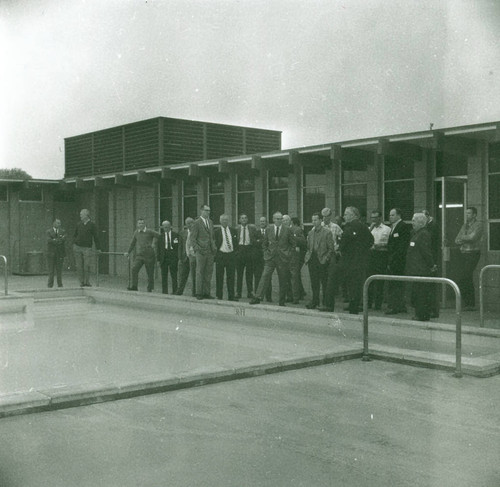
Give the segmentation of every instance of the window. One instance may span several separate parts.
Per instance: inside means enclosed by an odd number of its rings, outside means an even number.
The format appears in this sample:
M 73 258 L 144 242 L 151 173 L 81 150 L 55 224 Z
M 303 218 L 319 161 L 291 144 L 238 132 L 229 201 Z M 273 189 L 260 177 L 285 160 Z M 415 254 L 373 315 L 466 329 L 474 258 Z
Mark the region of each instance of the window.
M 467 156 L 462 154 L 455 154 L 440 152 L 436 152 L 436 177 L 458 176 L 467 175 Z
M 211 213 L 210 216 L 214 224 L 219 224 L 221 215 L 224 214 L 225 207 L 224 188 L 224 175 L 219 173 L 215 173 L 208 177 L 209 187 L 209 205 L 211 209 Z
M 284 214 L 288 214 L 288 172 L 287 168 L 282 169 L 278 168 L 274 168 L 268 170 L 268 217 L 270 222 L 272 222 L 272 214 L 278 211 Z
M 325 191 L 326 169 L 321 166 L 319 167 L 303 167 L 302 176 L 302 193 L 303 201 L 302 222 L 307 225 L 311 224 L 312 216 L 313 213 L 320 212 L 326 206 Z
M 197 192 L 197 181 L 183 181 L 183 217 L 182 221 L 184 222 L 187 217 L 190 217 L 195 219 L 198 215 Z
M 384 156 L 384 214 L 387 219 L 391 209 L 396 208 L 400 208 L 402 212 L 402 220 L 409 220 L 412 218 L 414 205 L 414 162 L 411 160 L 405 160 L 397 157 L 389 156 Z
M 167 220 L 172 222 L 172 218 L 173 212 L 172 213 L 173 199 L 173 180 L 162 180 L 159 184 L 159 212 L 160 222 Z
M 31 187 L 27 188 L 20 189 L 19 196 L 19 202 L 43 202 L 43 194 L 42 187 L 40 186 Z
M 366 218 L 367 208 L 367 166 L 365 162 L 346 162 L 342 161 L 341 168 L 341 202 L 342 210 L 349 206 L 355 207 L 359 210 L 362 221 Z
M 500 251 L 500 167 L 500 142 L 489 144 L 488 179 L 488 216 L 489 238 L 489 250 Z
M 255 176 L 247 176 L 237 175 L 237 212 L 238 216 L 243 213 L 247 215 L 250 222 L 255 222 Z

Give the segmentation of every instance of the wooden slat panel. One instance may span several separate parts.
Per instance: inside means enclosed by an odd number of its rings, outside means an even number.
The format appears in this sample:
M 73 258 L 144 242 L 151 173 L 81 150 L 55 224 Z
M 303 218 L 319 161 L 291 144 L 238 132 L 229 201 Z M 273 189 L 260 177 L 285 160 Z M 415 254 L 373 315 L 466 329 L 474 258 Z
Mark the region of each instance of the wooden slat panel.
M 92 134 L 87 134 L 82 136 L 72 137 L 65 140 L 65 177 L 70 177 L 90 175 L 92 172 Z

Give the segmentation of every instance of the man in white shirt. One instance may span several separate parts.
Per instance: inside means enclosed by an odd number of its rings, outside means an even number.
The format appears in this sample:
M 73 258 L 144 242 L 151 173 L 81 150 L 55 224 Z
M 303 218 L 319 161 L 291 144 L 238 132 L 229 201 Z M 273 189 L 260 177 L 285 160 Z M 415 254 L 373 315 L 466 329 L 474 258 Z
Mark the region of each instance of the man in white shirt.
M 229 301 L 236 301 L 239 299 L 234 295 L 235 283 L 236 251 L 238 244 L 238 233 L 229 227 L 229 216 L 225 214 L 220 216 L 220 227 L 214 229 L 214 236 L 217 249 L 215 257 L 216 277 L 216 298 L 222 300 L 223 294 L 224 272 L 226 275 L 227 295 Z
M 343 232 L 340 226 L 332 221 L 332 213 L 331 209 L 326 207 L 321 212 L 323 219 L 322 226 L 328 228 L 332 233 L 333 238 L 334 242 L 334 247 L 336 253 L 339 247 L 339 242 Z
M 190 242 L 190 235 L 192 227 L 194 223 L 194 219 L 188 216 L 185 220 L 186 228 L 179 233 L 179 283 L 176 295 L 182 295 L 184 291 L 190 273 L 191 273 L 192 289 L 192 296 L 195 296 L 196 288 L 196 260 L 193 248 Z
M 370 230 L 374 238 L 374 244 L 370 251 L 368 276 L 378 274 L 386 274 L 388 258 L 387 247 L 389 236 L 391 232 L 391 228 L 383 223 L 382 213 L 378 210 L 371 211 L 371 221 Z M 384 285 L 384 281 L 377 281 L 371 282 L 369 289 L 369 307 L 374 306 L 376 310 L 381 310 L 383 299 Z

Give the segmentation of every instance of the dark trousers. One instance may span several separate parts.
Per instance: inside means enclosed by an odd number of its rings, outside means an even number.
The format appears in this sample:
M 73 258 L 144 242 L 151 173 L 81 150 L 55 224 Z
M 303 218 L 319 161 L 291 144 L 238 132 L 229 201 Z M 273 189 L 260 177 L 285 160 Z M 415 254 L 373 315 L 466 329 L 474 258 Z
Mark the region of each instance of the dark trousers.
M 411 302 L 415 309 L 415 314 L 417 319 L 426 321 L 430 319 L 431 304 L 431 300 L 432 284 L 426 283 L 412 283 L 412 287 Z
M 328 273 L 327 291 L 326 294 L 327 302 L 326 306 L 334 311 L 335 303 L 335 295 L 339 285 L 342 284 L 346 286 L 349 298 L 349 312 L 354 314 L 358 313 L 361 303 L 363 284 L 366 276 L 367 262 L 362 258 L 354 262 L 342 260 L 342 256 L 338 263 L 329 266 Z
M 279 285 L 279 303 L 284 305 L 286 300 L 288 263 L 287 263 L 277 258 L 265 260 L 263 273 L 256 293 L 256 297 L 262 300 L 264 295 L 266 297 L 271 284 L 272 275 L 275 269 L 277 269 Z
M 212 275 L 213 274 L 214 254 L 212 253 L 204 254 L 196 253 L 196 295 L 201 296 L 209 296 L 210 294 Z
M 302 298 L 303 292 L 303 288 L 301 285 L 301 278 L 300 273 L 302 264 L 300 261 L 299 254 L 291 256 L 288 268 L 287 281 L 287 295 L 290 299 L 294 301 L 298 301 Z
M 308 262 L 312 294 L 312 299 L 311 304 L 314 306 L 319 306 L 320 302 L 320 287 L 321 287 L 323 296 L 322 299 L 323 306 L 327 306 L 326 301 L 326 294 L 328 279 L 328 263 L 320 264 L 320 263 L 315 252 L 314 251 Z
M 62 271 L 64 256 L 57 255 L 56 253 L 47 253 L 48 270 L 49 274 L 48 279 L 48 287 L 53 287 L 54 281 L 54 275 L 56 275 L 58 287 L 62 287 Z
M 377 274 L 386 274 L 388 257 L 387 251 L 382 251 L 372 250 L 370 253 L 370 257 L 368 269 L 368 274 L 369 276 Z M 371 283 L 369 287 L 369 306 L 374 305 L 376 309 L 380 309 L 382 305 L 385 281 L 376 280 Z
M 190 262 L 188 258 L 184 261 L 179 261 L 178 270 L 178 285 L 177 294 L 182 295 L 184 291 L 190 272 Z
M 244 272 L 248 297 L 252 297 L 253 291 L 254 258 L 253 254 L 254 250 L 252 246 L 248 245 L 244 246 L 239 246 L 236 258 L 236 271 L 237 275 L 236 294 L 242 296 L 243 276 Z
M 254 258 L 254 289 L 257 291 L 263 273 L 264 265 L 264 260 L 262 254 L 261 254 Z M 265 297 L 268 302 L 272 302 L 272 282 L 270 281 L 266 292 Z
M 132 280 L 131 287 L 137 290 L 138 286 L 138 276 L 139 272 L 143 265 L 145 266 L 148 280 L 147 289 L 150 293 L 154 288 L 154 276 L 155 256 L 153 250 L 151 255 L 144 255 L 140 254 L 135 256 L 133 263 L 131 271 L 132 276 Z
M 460 272 L 457 284 L 459 286 L 462 297 L 462 302 L 463 306 L 471 307 L 475 307 L 475 291 L 473 281 L 473 274 L 480 258 L 480 251 L 475 252 L 461 252 L 461 263 Z
M 177 253 L 176 252 L 172 255 L 166 254 L 163 259 L 160 263 L 161 270 L 162 286 L 162 294 L 168 294 L 168 275 L 170 271 L 170 273 L 172 284 L 172 293 L 174 294 L 177 292 L 178 286 L 177 276 L 178 272 L 178 266 Z
M 234 252 L 225 253 L 223 252 L 219 252 L 216 257 L 215 263 L 216 271 L 216 297 L 219 299 L 223 299 L 223 294 L 224 272 L 226 273 L 226 282 L 228 299 L 230 300 L 234 299 L 235 263 L 236 260 Z

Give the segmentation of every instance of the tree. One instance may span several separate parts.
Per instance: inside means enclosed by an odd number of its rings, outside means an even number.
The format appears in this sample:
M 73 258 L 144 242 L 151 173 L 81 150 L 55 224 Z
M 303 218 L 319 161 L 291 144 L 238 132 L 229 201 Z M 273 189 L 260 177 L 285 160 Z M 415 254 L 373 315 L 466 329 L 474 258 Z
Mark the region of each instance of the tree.
M 0 169 L 0 179 L 15 179 L 22 180 L 33 179 L 31 178 L 33 177 L 23 170 L 19 168 L 12 168 L 8 169 Z

